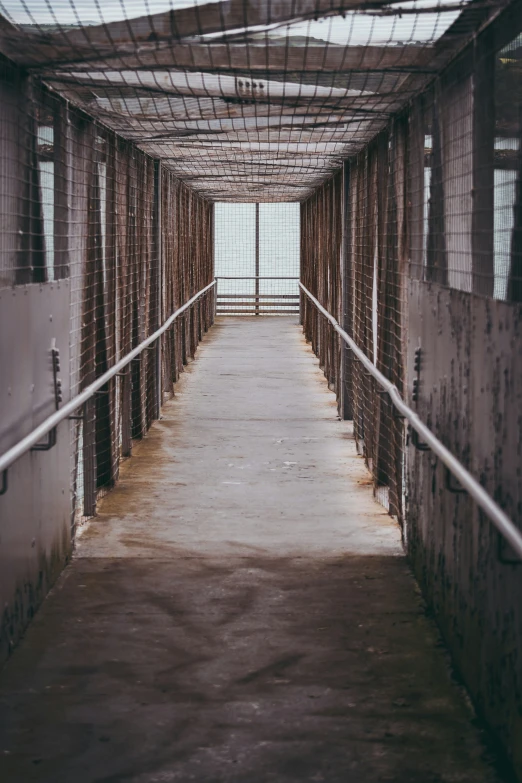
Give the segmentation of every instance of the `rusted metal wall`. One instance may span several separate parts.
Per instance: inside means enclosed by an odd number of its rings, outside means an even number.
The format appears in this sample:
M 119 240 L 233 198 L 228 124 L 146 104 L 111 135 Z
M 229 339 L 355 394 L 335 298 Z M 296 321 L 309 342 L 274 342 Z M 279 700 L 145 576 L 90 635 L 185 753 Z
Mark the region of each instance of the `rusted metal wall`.
M 522 157 L 520 151 L 522 94 L 520 79 L 522 12 L 520 6 L 508 8 L 401 114 L 361 152 L 344 164 L 344 205 L 333 196 L 340 174 L 302 205 L 302 282 L 337 320 L 439 438 L 474 475 L 517 525 L 522 526 L 522 284 Z M 480 715 L 489 723 L 522 781 L 522 617 L 519 598 L 522 586 L 522 566 L 482 514 L 447 474 L 440 463 L 392 412 L 387 395 L 379 394 L 373 380 L 353 357 L 340 363 L 331 329 L 306 297 L 302 303 L 303 324 L 333 389 L 344 398 L 340 411 L 353 419 L 357 445 L 373 475 L 375 494 L 400 521 L 412 566 Z M 339 263 L 338 218 L 342 213 L 342 256 Z
M 477 705 L 512 756 L 518 772 L 522 771 L 521 718 L 522 684 L 522 567 L 492 526 L 465 493 L 448 491 L 448 477 L 441 463 L 429 453 L 419 451 L 410 443 L 408 451 L 408 493 L 406 545 L 414 571 L 429 599 L 457 665 Z M 522 307 L 451 289 L 438 284 L 411 280 L 408 287 L 409 317 L 408 378 L 409 404 L 417 409 L 420 416 L 514 520 L 521 520 L 522 499 L 521 462 L 522 426 Z M 418 402 L 412 401 L 413 354 L 416 347 L 422 348 Z M 450 490 L 459 490 L 452 479 Z
M 519 74 L 521 6 L 508 8 L 415 103 L 410 114 L 408 152 L 408 230 L 410 250 L 410 273 L 407 288 L 407 400 L 412 407 L 507 512 L 516 525 L 522 526 L 521 439 L 522 407 L 520 273 L 520 217 L 522 170 L 519 144 L 522 97 Z M 416 574 L 452 652 L 457 667 L 479 711 L 493 729 L 522 780 L 522 644 L 522 619 L 518 597 L 522 586 L 522 569 L 490 524 L 429 453 L 416 449 L 410 439 L 406 461 L 407 479 L 406 547 Z
M 0 487 L 6 491 L 0 497 L 0 661 L 6 658 L 63 567 L 71 551 L 70 439 L 67 424 L 58 430 L 55 444 L 50 451 L 32 450 L 15 463 L 5 476 L 0 475 Z M 67 369 L 69 350 L 69 281 L 64 280 L 0 290 L 0 355 L 3 361 L 0 376 L 0 394 L 2 401 L 0 448 L 2 453 L 15 444 L 55 410 L 52 350 L 58 348 L 63 369 Z M 69 385 L 66 373 L 61 387 L 64 401 L 69 400 Z

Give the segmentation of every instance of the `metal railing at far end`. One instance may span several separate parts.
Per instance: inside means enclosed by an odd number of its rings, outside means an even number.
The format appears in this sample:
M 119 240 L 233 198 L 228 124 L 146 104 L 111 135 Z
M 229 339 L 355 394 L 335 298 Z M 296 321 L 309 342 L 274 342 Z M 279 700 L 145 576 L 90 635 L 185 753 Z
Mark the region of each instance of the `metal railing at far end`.
M 494 500 L 474 477 L 421 420 L 415 412 L 406 404 L 395 385 L 386 378 L 346 332 L 341 327 L 336 320 L 307 289 L 300 281 L 299 283 L 300 290 L 326 319 L 364 367 L 368 373 L 372 375 L 401 416 L 407 421 L 412 429 L 422 441 L 424 450 L 429 450 L 440 459 L 447 469 L 490 520 L 516 553 L 522 560 L 522 533 Z
M 217 304 L 216 315 L 246 315 L 250 316 L 271 315 L 295 315 L 299 313 L 299 294 L 297 285 L 276 281 L 293 281 L 294 284 L 298 282 L 298 277 L 272 276 L 259 276 L 217 276 L 215 281 L 230 281 L 217 286 L 216 300 Z M 240 284 L 236 281 L 245 281 Z

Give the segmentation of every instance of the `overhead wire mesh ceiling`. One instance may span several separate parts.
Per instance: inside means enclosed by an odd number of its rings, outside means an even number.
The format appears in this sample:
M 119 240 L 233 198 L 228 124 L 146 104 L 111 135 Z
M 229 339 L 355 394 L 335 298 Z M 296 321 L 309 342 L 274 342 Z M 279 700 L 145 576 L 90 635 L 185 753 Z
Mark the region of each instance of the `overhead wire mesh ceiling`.
M 155 158 L 207 198 L 216 201 L 302 201 L 338 168 L 343 159 L 357 153 L 454 55 L 494 10 L 488 0 L 411 0 L 399 4 L 391 0 L 229 0 L 199 4 L 189 0 L 135 0 L 131 2 L 87 0 L 0 0 L 0 51 L 89 114 Z M 496 13 L 503 4 L 495 2 Z

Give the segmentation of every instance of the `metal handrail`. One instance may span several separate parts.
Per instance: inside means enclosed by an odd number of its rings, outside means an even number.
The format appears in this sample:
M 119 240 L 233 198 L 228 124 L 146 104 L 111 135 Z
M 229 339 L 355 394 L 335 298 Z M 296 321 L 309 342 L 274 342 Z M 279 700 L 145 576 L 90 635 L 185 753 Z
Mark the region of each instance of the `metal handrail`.
M 448 469 L 493 523 L 518 555 L 522 559 L 522 534 L 505 513 L 464 466 L 459 461 L 441 442 L 421 420 L 415 412 L 405 403 L 396 386 L 383 375 L 353 340 L 340 326 L 334 317 L 330 315 L 314 296 L 313 296 L 300 281 L 299 286 L 303 292 L 332 325 L 335 330 L 349 347 L 357 358 L 387 393 L 395 408 L 403 415 L 433 453 L 437 455 Z
M 299 280 L 299 277 L 295 276 L 282 277 L 264 276 L 218 276 L 214 279 L 219 280 L 276 280 Z
M 116 364 L 58 410 L 46 419 L 30 433 L 4 453 L 0 458 L 0 473 L 4 472 L 16 461 L 40 441 L 59 424 L 66 419 L 78 408 L 86 402 L 105 384 L 120 372 L 144 350 L 154 342 L 171 326 L 174 321 L 203 295 L 217 284 L 213 280 L 171 315 L 164 324 L 116 363 Z

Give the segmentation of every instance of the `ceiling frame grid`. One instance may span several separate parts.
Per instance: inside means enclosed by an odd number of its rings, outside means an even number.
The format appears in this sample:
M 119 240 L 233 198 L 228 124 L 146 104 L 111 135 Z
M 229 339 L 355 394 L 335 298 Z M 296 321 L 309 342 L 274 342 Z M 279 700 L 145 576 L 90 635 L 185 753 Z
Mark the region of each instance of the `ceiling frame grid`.
M 47 5 L 43 14 L 41 0 L 23 1 L 24 15 L 17 12 L 16 0 L 0 0 L 0 51 L 77 106 L 161 162 L 208 200 L 219 201 L 303 201 L 339 167 L 343 160 L 358 153 L 467 43 L 472 35 L 503 7 L 502 0 L 411 0 L 401 3 L 391 0 L 233 0 L 180 7 L 180 0 L 158 13 L 117 20 L 111 4 L 100 24 L 85 19 L 84 0 L 68 0 L 71 18 Z

